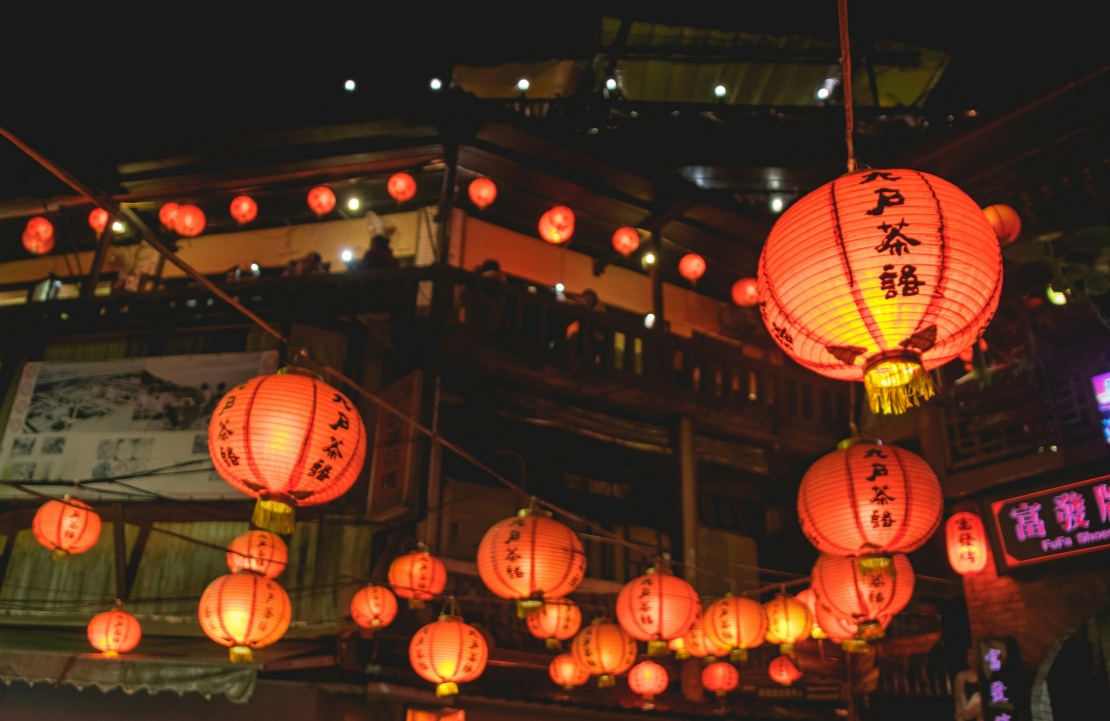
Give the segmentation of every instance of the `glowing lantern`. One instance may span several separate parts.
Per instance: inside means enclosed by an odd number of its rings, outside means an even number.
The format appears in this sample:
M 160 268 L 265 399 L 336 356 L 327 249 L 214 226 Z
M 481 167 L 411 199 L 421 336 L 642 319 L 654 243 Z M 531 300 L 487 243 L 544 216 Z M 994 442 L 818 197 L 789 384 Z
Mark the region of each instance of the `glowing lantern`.
M 574 602 L 568 599 L 556 599 L 551 601 L 545 601 L 540 608 L 530 611 L 526 618 L 528 627 L 533 636 L 546 641 L 546 646 L 550 649 L 558 649 L 562 648 L 561 642 L 573 638 L 580 628 L 582 619 L 580 610 Z
M 818 623 L 816 617 L 817 598 L 815 593 L 812 588 L 807 588 L 796 595 L 797 600 L 805 604 L 808 609 L 813 620 L 811 628 L 810 634 L 813 639 L 825 639 L 827 636 Z
M 409 609 L 423 608 L 426 601 L 430 601 L 443 592 L 447 579 L 447 572 L 442 562 L 423 549 L 397 557 L 391 564 L 388 573 L 388 582 L 394 593 L 400 598 L 408 599 Z
M 747 649 L 759 646 L 764 642 L 768 626 L 767 616 L 763 607 L 759 602 L 751 599 L 727 595 L 708 606 L 702 621 L 704 631 L 709 641 L 713 644 L 731 649 L 730 658 L 734 660 L 747 660 Z
M 703 256 L 691 253 L 682 257 L 679 262 L 678 267 L 680 275 L 692 284 L 696 284 L 696 281 L 702 277 L 706 270 L 706 264 Z
M 351 601 L 350 610 L 352 619 L 361 629 L 376 630 L 387 626 L 395 619 L 398 609 L 397 599 L 391 591 L 383 586 L 370 584 L 356 592 Z
M 1012 207 L 1002 204 L 996 204 L 984 208 L 983 212 L 993 229 L 999 242 L 1003 246 L 1009 245 L 1020 236 L 1022 226 L 1020 216 Z
M 311 375 L 294 369 L 284 372 L 256 377 L 234 388 L 223 397 L 211 418 L 208 434 L 209 450 L 214 465 L 225 481 L 238 490 L 258 499 L 252 519 L 255 525 L 277 533 L 288 534 L 294 530 L 294 506 L 326 503 L 344 494 L 355 481 L 362 467 L 366 451 L 366 434 L 359 412 L 344 395 Z
M 109 214 L 101 208 L 94 208 L 90 213 L 88 217 L 88 224 L 94 231 L 99 238 L 107 226 L 109 219 Z
M 471 182 L 468 188 L 468 194 L 472 203 L 481 210 L 483 210 L 494 202 L 497 196 L 497 188 L 494 182 L 488 178 L 477 178 Z
M 226 559 L 229 570 L 233 573 L 241 571 L 254 572 L 271 579 L 277 577 L 285 570 L 288 560 L 288 551 L 285 543 L 279 536 L 264 530 L 251 530 L 237 536 L 229 545 Z
M 87 551 L 95 545 L 100 536 L 101 526 L 100 517 L 86 504 L 67 495 L 61 500 L 50 500 L 43 504 L 36 513 L 32 522 L 33 535 L 40 544 L 53 552 L 53 558 L 58 561 L 70 554 L 79 554 Z
M 596 619 L 591 625 L 581 630 L 573 641 L 571 652 L 579 665 L 598 677 L 598 688 L 615 685 L 614 675 L 625 673 L 636 661 L 637 651 L 636 641 L 618 625 L 605 619 Z
M 488 658 L 488 648 L 485 638 L 473 627 L 465 623 L 459 616 L 441 615 L 438 620 L 421 628 L 411 640 L 409 650 L 410 663 L 415 671 L 424 679 L 437 684 L 436 696 L 449 696 L 459 693 L 457 684 L 475 680 L 484 672 Z
M 549 674 L 553 681 L 567 690 L 571 690 L 586 683 L 590 677 L 590 672 L 579 664 L 571 653 L 564 653 L 554 658 L 549 665 Z
M 703 616 L 685 636 L 678 640 L 682 642 L 684 657 L 691 656 L 704 659 L 706 663 L 714 663 L 717 658 L 729 654 L 731 648 L 714 642 L 709 639 L 704 630 L 705 619 Z
M 310 209 L 316 214 L 318 218 L 322 217 L 328 213 L 334 208 L 336 201 L 334 193 L 328 188 L 324 186 L 317 186 L 310 190 L 307 197 L 307 202 Z
M 795 681 L 801 678 L 803 674 L 794 664 L 788 656 L 780 655 L 771 661 L 768 668 L 769 675 L 772 680 L 784 686 L 789 686 Z
M 573 211 L 569 208 L 564 206 L 557 206 L 542 214 L 538 226 L 540 237 L 550 243 L 559 244 L 569 241 L 574 232 L 575 218 Z
M 847 653 L 867 653 L 870 649 L 868 642 L 860 637 L 860 626 L 850 619 L 841 618 L 831 609 L 818 600 L 815 605 L 816 610 L 815 617 L 829 640 L 835 643 L 839 643 Z M 885 630 L 893 617 L 887 616 L 880 620 L 881 627 Z
M 779 644 L 781 654 L 792 654 L 795 643 L 809 637 L 812 627 L 813 616 L 807 605 L 793 596 L 780 595 L 764 604 L 768 619 L 768 631 L 766 639 L 769 643 Z
M 737 687 L 739 682 L 739 674 L 735 667 L 728 663 L 722 662 L 715 662 L 708 665 L 703 669 L 701 677 L 703 687 L 707 690 L 713 692 L 717 697 L 722 698 Z
M 614 249 L 622 255 L 627 257 L 631 253 L 638 249 L 640 242 L 640 234 L 633 228 L 625 226 L 617 229 L 612 236 L 612 244 Z
M 478 546 L 477 563 L 480 578 L 496 596 L 518 601 L 518 613 L 522 618 L 529 610 L 541 607 L 544 599 L 563 598 L 578 587 L 585 575 L 586 559 L 583 545 L 573 530 L 543 514 L 524 509 L 515 516 L 499 522 L 488 530 Z
M 134 649 L 140 641 L 142 633 L 139 621 L 120 607 L 112 610 L 98 614 L 91 619 L 87 628 L 87 636 L 91 645 L 107 657 L 114 657 L 121 653 L 126 653 Z
M 684 660 L 690 657 L 690 653 L 686 648 L 684 637 L 681 637 L 670 640 L 667 645 L 669 650 L 674 652 L 676 660 Z
M 395 199 L 398 203 L 403 203 L 413 198 L 416 192 L 416 182 L 412 176 L 404 172 L 400 172 L 391 176 L 387 182 L 387 190 L 390 196 Z
M 667 672 L 662 666 L 650 661 L 645 661 L 634 666 L 629 672 L 628 681 L 630 689 L 635 693 L 640 694 L 645 704 L 654 701 L 654 697 L 666 691 L 669 684 L 669 678 Z
M 48 253 L 53 247 L 55 241 L 53 224 L 44 217 L 38 216 L 29 220 L 22 235 L 22 243 L 25 249 L 33 254 L 40 255 Z
M 907 556 L 898 553 L 892 560 L 867 557 L 858 559 L 834 557 L 826 555 L 820 556 L 812 571 L 812 587 L 817 596 L 817 603 L 826 607 L 834 616 L 858 624 L 858 637 L 866 639 L 881 638 L 885 627 L 891 618 L 905 607 L 912 597 L 914 585 L 914 573 Z
M 616 603 L 616 615 L 621 626 L 635 639 L 648 642 L 648 654 L 655 655 L 666 653 L 668 641 L 682 637 L 693 629 L 701 615 L 701 604 L 697 593 L 689 583 L 661 569 L 656 568 L 626 584 L 619 593 Z
M 206 220 L 205 215 L 199 207 L 189 204 L 184 204 L 179 206 L 174 222 L 174 230 L 180 235 L 184 237 L 194 237 L 198 236 L 203 232 L 206 225 Z
M 900 413 L 933 395 L 934 389 L 927 371 L 945 364 L 981 335 L 997 308 L 1002 282 L 1001 248 L 985 215 L 969 197 L 949 182 L 915 170 L 870 170 L 844 175 L 801 199 L 780 217 L 764 245 L 758 271 L 761 311 L 769 332 L 787 354 L 804 366 L 830 378 L 865 382 L 873 412 Z
M 731 298 L 736 305 L 743 307 L 750 307 L 754 306 L 758 303 L 759 299 L 758 281 L 754 278 L 742 278 L 734 283 L 731 289 Z
M 257 203 L 250 197 L 246 195 L 242 195 L 234 198 L 230 204 L 230 213 L 233 219 L 240 225 L 244 225 L 249 223 L 256 219 L 258 211 Z
M 982 571 L 987 562 L 986 537 L 984 526 L 979 516 L 969 512 L 959 512 L 950 517 L 946 524 L 946 537 L 949 561 L 953 569 L 962 575 L 974 574 Z
M 219 577 L 208 585 L 200 599 L 198 615 L 202 629 L 210 639 L 229 648 L 229 657 L 232 662 L 249 662 L 253 660 L 251 649 L 265 647 L 279 640 L 288 628 L 291 617 L 291 605 L 287 594 L 276 581 L 253 573 L 236 573 Z
M 160 222 L 163 227 L 169 230 L 175 230 L 175 226 L 176 218 L 180 208 L 179 204 L 172 202 L 164 204 L 159 210 L 158 216 Z

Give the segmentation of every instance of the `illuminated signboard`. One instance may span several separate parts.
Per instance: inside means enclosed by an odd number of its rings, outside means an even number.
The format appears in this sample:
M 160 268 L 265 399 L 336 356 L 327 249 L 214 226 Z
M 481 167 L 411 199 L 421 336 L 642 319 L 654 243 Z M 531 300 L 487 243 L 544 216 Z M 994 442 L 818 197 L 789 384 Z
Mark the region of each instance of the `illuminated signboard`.
M 992 513 L 1002 547 L 1002 559 L 1006 567 L 1011 568 L 1110 547 L 1110 475 L 1097 478 L 1050 490 L 992 503 Z
M 1110 373 L 1105 373 L 1092 378 L 1092 382 L 1101 416 L 1101 422 L 1105 440 L 1110 444 Z
M 983 639 L 978 643 L 980 666 L 979 670 L 980 686 L 984 721 L 1022 721 L 1024 705 L 1021 701 L 1021 685 L 1020 666 L 1016 644 L 1011 637 Z

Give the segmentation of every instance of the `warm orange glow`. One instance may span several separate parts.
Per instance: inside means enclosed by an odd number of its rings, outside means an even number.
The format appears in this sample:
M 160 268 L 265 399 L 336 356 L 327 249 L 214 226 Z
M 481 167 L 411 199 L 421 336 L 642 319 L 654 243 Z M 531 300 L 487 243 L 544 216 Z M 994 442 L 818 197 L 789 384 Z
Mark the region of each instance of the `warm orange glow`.
M 336 202 L 335 196 L 332 190 L 325 186 L 318 186 L 311 189 L 307 196 L 307 202 L 310 209 L 316 214 L 318 218 L 323 216 L 332 211 Z
M 627 671 L 635 662 L 637 654 L 637 642 L 618 625 L 605 619 L 597 619 L 590 625 L 580 631 L 572 643 L 572 653 L 576 661 L 593 675 L 599 676 L 598 687 L 612 686 L 615 682 L 613 676 Z
M 985 215 L 965 193 L 941 178 L 911 170 L 865 170 L 843 176 L 802 198 L 781 216 L 764 245 L 759 265 L 760 307 L 768 330 L 785 352 L 802 365 L 830 378 L 865 382 L 874 412 L 899 413 L 932 395 L 933 387 L 926 372 L 951 360 L 982 334 L 997 308 L 1002 282 L 1001 248 Z
M 199 207 L 189 204 L 183 204 L 179 206 L 174 222 L 173 229 L 180 235 L 184 237 L 195 237 L 200 235 L 204 231 L 206 224 L 206 218 L 204 213 Z
M 625 257 L 639 248 L 640 242 L 640 235 L 634 228 L 625 226 L 617 229 L 612 236 L 612 244 L 614 249 Z
M 107 226 L 109 220 L 109 216 L 107 212 L 101 208 L 94 208 L 90 213 L 88 217 L 88 224 L 98 236 L 104 231 Z
M 233 662 L 251 661 L 251 649 L 265 647 L 277 641 L 285 634 L 291 620 L 291 608 L 288 595 L 276 581 L 251 573 L 237 573 L 222 576 L 210 583 L 200 599 L 198 615 L 202 629 L 211 640 L 230 648 L 230 657 Z
M 22 244 L 27 251 L 37 255 L 42 255 L 47 253 L 53 248 L 55 240 L 53 224 L 44 217 L 38 216 L 30 219 L 27 223 L 22 235 Z
M 742 278 L 734 283 L 731 289 L 731 298 L 736 305 L 743 307 L 750 307 L 755 306 L 759 300 L 758 280 L 754 278 Z
M 425 551 L 415 551 L 398 557 L 391 563 L 388 573 L 388 582 L 394 593 L 400 598 L 409 600 L 410 608 L 423 607 L 424 602 L 432 600 L 443 592 L 447 578 L 447 572 L 441 561 Z
M 575 687 L 585 684 L 590 679 L 590 672 L 579 664 L 571 653 L 564 653 L 554 658 L 549 665 L 549 674 L 553 681 L 567 690 L 571 690 Z
M 785 654 L 793 653 L 793 645 L 810 636 L 813 619 L 808 606 L 797 598 L 784 595 L 780 595 L 764 604 L 768 619 L 767 642 L 780 645 L 781 652 Z
M 584 577 L 586 568 L 586 559 L 583 546 L 576 533 L 567 526 L 540 513 L 522 512 L 518 515 L 499 522 L 488 530 L 479 544 L 477 558 L 479 575 L 487 587 L 497 596 L 524 602 L 524 606 L 534 608 L 539 606 L 542 599 L 562 598 L 576 589 Z
M 542 214 L 538 226 L 540 237 L 549 243 L 560 244 L 569 241 L 574 232 L 575 218 L 573 211 L 569 208 L 564 206 L 557 206 Z
M 414 197 L 417 189 L 416 180 L 409 174 L 402 171 L 391 176 L 387 183 L 387 190 L 390 196 L 399 203 L 406 202 Z
M 561 648 L 561 641 L 569 640 L 579 631 L 582 619 L 580 610 L 574 602 L 568 599 L 555 599 L 543 602 L 542 606 L 529 612 L 526 618 L 528 628 L 533 636 L 546 641 L 549 648 L 556 649 Z
M 808 609 L 813 620 L 811 628 L 810 634 L 813 639 L 822 639 L 827 638 L 827 636 L 817 621 L 816 616 L 816 604 L 817 598 L 815 593 L 812 588 L 807 588 L 796 595 L 797 600 L 805 604 Z
M 666 691 L 669 684 L 669 678 L 667 672 L 662 666 L 650 661 L 644 661 L 634 666 L 629 672 L 628 679 L 629 687 L 633 692 L 641 695 L 644 701 L 650 702 L 658 695 Z
M 113 656 L 133 650 L 139 643 L 142 634 L 140 622 L 121 608 L 119 608 L 98 614 L 91 619 L 87 628 L 87 636 L 91 645 L 106 656 Z
M 257 203 L 250 197 L 246 195 L 241 195 L 234 198 L 230 204 L 230 213 L 232 217 L 240 225 L 244 225 L 253 221 L 257 216 L 258 210 Z
M 467 625 L 460 617 L 441 615 L 438 620 L 421 628 L 412 638 L 409 649 L 409 658 L 413 669 L 424 679 L 437 684 L 437 697 L 458 694 L 457 684 L 475 680 L 484 672 L 488 658 L 488 647 L 485 639 L 474 627 Z
M 909 451 L 893 446 L 856 439 L 846 443 L 811 466 L 804 476 L 798 491 L 797 506 L 801 530 L 820 552 L 838 556 L 908 553 L 922 546 L 940 525 L 943 508 L 942 490 L 935 474 L 923 459 Z
M 678 269 L 681 276 L 693 284 L 704 275 L 706 268 L 706 263 L 703 257 L 696 254 L 690 253 L 681 258 L 678 265 Z
M 703 669 L 701 677 L 703 688 L 714 693 L 719 697 L 723 697 L 738 686 L 739 674 L 735 667 L 728 663 L 722 662 L 715 662 L 708 665 Z
M 179 204 L 172 202 L 167 202 L 159 210 L 158 218 L 163 227 L 169 230 L 174 230 L 176 218 L 180 208 Z
M 451 709 L 429 710 L 408 708 L 406 712 L 406 717 L 405 721 L 466 721 L 465 709 Z
M 66 555 L 86 552 L 96 544 L 101 532 L 101 521 L 99 516 L 86 504 L 79 500 L 66 496 L 63 501 L 55 500 L 46 501 L 37 511 L 32 522 L 32 530 L 35 538 L 44 547 L 54 552 L 54 557 L 58 559 Z
M 795 681 L 801 678 L 803 674 L 794 664 L 788 656 L 781 655 L 770 662 L 768 670 L 769 675 L 772 680 L 784 686 L 789 686 Z
M 666 652 L 666 641 L 684 636 L 692 630 L 701 616 L 701 604 L 697 593 L 688 582 L 660 569 L 632 580 L 621 589 L 616 602 L 616 615 L 621 626 L 635 639 L 649 642 L 649 653 L 658 654 Z
M 767 616 L 763 607 L 759 602 L 752 599 L 728 595 L 712 603 L 705 612 L 702 623 L 706 636 L 711 643 L 728 648 L 732 651 L 731 656 L 736 660 L 741 660 L 747 657 L 747 649 L 757 647 L 764 642 L 768 627 Z
M 1002 204 L 995 204 L 983 209 L 984 214 L 991 225 L 1001 246 L 1008 245 L 1015 241 L 1020 235 L 1022 227 L 1020 216 L 1012 207 Z
M 350 613 L 355 623 L 362 628 L 370 630 L 376 630 L 387 626 L 395 619 L 398 609 L 397 599 L 387 587 L 370 584 L 356 592 L 352 599 L 350 606 Z
M 718 644 L 710 640 L 705 632 L 705 620 L 704 615 L 681 640 L 686 654 L 698 658 L 703 658 L 710 663 L 717 658 L 728 655 L 731 647 Z
M 896 554 L 892 560 L 878 557 L 846 558 L 821 555 L 812 570 L 812 587 L 817 597 L 817 605 L 827 608 L 833 617 L 859 625 L 859 636 L 867 638 L 879 638 L 892 617 L 903 609 L 912 597 L 914 586 L 914 571 L 908 559 L 904 554 Z M 822 627 L 833 640 L 836 630 L 822 624 Z
M 255 572 L 268 578 L 276 578 L 285 570 L 288 560 L 288 550 L 283 540 L 275 534 L 261 530 L 251 530 L 237 536 L 228 546 L 226 557 L 228 568 L 233 573 L 241 571 Z
M 468 188 L 468 194 L 472 203 L 481 210 L 483 210 L 494 202 L 497 196 L 497 187 L 495 183 L 488 178 L 477 178 L 471 182 Z
M 968 512 L 959 512 L 950 517 L 946 524 L 946 537 L 949 561 L 953 569 L 962 575 L 975 574 L 983 570 L 987 561 L 987 541 L 984 525 L 978 515 Z

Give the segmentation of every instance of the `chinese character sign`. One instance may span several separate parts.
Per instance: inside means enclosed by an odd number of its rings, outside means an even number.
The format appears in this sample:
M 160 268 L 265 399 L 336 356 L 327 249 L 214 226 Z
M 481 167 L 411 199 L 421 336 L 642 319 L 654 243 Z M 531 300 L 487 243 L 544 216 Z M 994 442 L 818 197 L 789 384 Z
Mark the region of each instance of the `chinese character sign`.
M 992 512 L 1004 553 L 1002 559 L 1007 567 L 1011 567 L 1099 549 L 1110 545 L 1110 476 L 1089 480 L 1056 489 L 993 503 Z M 953 537 L 949 535 L 950 559 Z
M 408 512 L 411 481 L 416 466 L 417 430 L 403 418 L 384 408 L 378 408 L 370 475 L 370 489 L 367 500 L 368 519 L 383 522 Z M 412 418 L 419 419 L 424 372 L 415 370 L 384 389 L 381 394 L 386 402 Z
M 985 567 L 987 560 L 987 540 L 984 526 L 979 516 L 969 512 L 959 512 L 950 517 L 946 523 L 946 542 L 949 560 L 953 569 L 962 575 L 977 574 Z
M 1012 638 L 990 638 L 979 641 L 977 646 L 979 659 L 979 675 L 984 718 L 996 721 L 1003 719 L 1010 721 L 1022 718 L 1024 709 L 1021 691 L 1022 683 L 1017 647 Z
M 1101 423 L 1105 440 L 1110 444 L 1110 373 L 1105 373 L 1092 378 L 1092 382 L 1097 402 L 1101 415 Z

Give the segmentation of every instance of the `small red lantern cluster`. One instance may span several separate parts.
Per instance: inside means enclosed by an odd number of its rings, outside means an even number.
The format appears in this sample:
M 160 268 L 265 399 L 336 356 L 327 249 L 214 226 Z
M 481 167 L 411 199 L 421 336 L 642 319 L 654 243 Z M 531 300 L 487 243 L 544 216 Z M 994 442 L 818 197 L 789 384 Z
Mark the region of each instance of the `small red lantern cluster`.
M 626 257 L 633 252 L 638 249 L 641 241 L 639 233 L 636 229 L 626 226 L 617 229 L 612 236 L 612 243 L 613 247 L 617 252 Z
M 233 219 L 241 226 L 245 225 L 256 219 L 258 212 L 258 207 L 256 202 L 250 197 L 246 195 L 240 195 L 233 199 L 230 204 L 230 213 Z
M 402 171 L 391 176 L 387 182 L 387 190 L 390 196 L 400 203 L 406 202 L 414 197 L 417 189 L 416 180 L 409 174 Z
M 203 233 L 206 225 L 206 218 L 204 212 L 197 206 L 190 204 L 180 204 L 171 202 L 163 205 L 159 211 L 159 221 L 163 227 L 184 237 L 195 237 Z
M 311 189 L 307 196 L 307 202 L 310 209 L 320 218 L 333 210 L 335 206 L 336 200 L 335 196 L 332 190 L 325 186 L 318 186 Z
M 52 223 L 44 217 L 38 216 L 29 220 L 22 235 L 22 244 L 27 251 L 36 255 L 42 255 L 50 252 L 55 244 L 54 229 Z
M 706 263 L 703 257 L 697 254 L 689 253 L 681 258 L 678 265 L 680 275 L 693 285 L 703 276 L 706 271 Z
M 109 214 L 101 208 L 94 208 L 90 213 L 88 217 L 88 224 L 94 231 L 99 238 L 106 228 L 109 220 Z
M 468 188 L 468 194 L 471 201 L 479 210 L 483 210 L 494 202 L 497 196 L 497 188 L 494 182 L 488 178 L 477 178 L 471 182 Z

